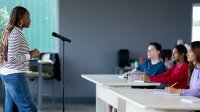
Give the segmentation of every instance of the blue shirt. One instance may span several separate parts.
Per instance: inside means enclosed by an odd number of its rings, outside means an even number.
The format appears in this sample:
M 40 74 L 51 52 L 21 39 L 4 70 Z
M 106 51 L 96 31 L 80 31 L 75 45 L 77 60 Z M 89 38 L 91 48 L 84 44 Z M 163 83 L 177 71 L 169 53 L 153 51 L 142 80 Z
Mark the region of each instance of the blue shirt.
M 160 74 L 166 71 L 166 68 L 164 64 L 160 61 L 160 62 L 156 64 L 152 64 L 151 61 L 152 60 L 147 60 L 145 61 L 136 68 L 138 71 L 144 72 L 149 76 L 155 76 Z

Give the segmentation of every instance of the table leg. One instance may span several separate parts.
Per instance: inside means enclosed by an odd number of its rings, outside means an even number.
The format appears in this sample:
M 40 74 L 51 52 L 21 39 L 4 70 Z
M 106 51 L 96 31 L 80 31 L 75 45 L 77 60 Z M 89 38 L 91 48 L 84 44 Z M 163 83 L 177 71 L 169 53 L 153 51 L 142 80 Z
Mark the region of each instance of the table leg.
M 39 68 L 38 81 L 38 112 L 41 112 L 42 102 L 42 64 L 41 63 L 37 63 L 39 64 L 38 70 Z
M 120 112 L 125 112 L 124 108 L 125 106 L 125 102 L 120 102 L 123 100 L 117 100 L 120 99 L 109 90 L 109 87 L 105 86 L 102 86 L 96 85 L 96 112 L 106 112 L 106 104 L 112 105 L 114 107 L 120 110 L 117 111 Z

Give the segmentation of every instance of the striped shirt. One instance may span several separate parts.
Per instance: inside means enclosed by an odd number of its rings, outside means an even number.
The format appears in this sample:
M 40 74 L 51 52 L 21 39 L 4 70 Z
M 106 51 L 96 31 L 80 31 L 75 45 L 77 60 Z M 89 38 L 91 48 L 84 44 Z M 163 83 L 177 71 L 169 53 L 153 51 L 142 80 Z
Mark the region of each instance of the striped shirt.
M 0 71 L 0 74 L 5 75 L 7 75 L 15 73 L 19 73 L 26 72 L 29 68 L 29 61 L 28 61 L 30 58 L 29 50 L 29 46 L 22 32 L 18 27 L 14 27 L 10 34 L 9 33 L 8 42 L 8 51 L 7 60 L 4 65 L 4 67 L 3 65 Z

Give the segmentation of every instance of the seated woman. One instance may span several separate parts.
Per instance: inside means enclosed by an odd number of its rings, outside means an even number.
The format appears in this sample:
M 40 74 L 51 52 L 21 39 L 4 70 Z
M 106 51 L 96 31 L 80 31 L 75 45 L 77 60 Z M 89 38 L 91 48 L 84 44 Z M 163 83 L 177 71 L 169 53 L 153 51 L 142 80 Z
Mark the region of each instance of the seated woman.
M 190 85 L 190 88 L 188 89 L 177 89 L 173 87 L 166 87 L 165 90 L 170 93 L 181 94 L 179 95 L 187 96 L 191 96 L 200 97 L 200 77 L 199 79 L 200 75 L 200 41 L 195 41 L 191 43 L 190 42 L 188 51 L 187 55 L 187 59 L 189 63 L 189 76 L 188 81 Z
M 160 82 L 163 83 L 171 85 L 175 84 L 174 87 L 175 88 L 187 88 L 189 87 L 187 83 L 188 77 L 188 66 L 186 54 L 187 54 L 187 50 L 185 46 L 183 45 L 176 45 L 173 50 L 172 57 L 173 61 L 177 64 L 174 64 L 172 67 L 162 74 L 161 74 L 158 76 L 148 76 L 144 74 L 140 76 L 140 79 L 146 81 Z

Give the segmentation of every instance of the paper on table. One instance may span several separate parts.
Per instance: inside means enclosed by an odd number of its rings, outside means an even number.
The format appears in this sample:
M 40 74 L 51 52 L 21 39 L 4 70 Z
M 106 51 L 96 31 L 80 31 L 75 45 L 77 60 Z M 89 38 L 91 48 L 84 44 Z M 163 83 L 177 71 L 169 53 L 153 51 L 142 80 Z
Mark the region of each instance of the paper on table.
M 136 75 L 145 74 L 145 72 L 137 71 L 132 71 L 134 72 L 130 72 L 129 75 Z
M 135 71 L 128 73 L 128 79 L 134 81 L 136 80 L 136 82 L 143 82 L 145 81 L 139 80 L 140 73 L 141 74 L 145 74 L 145 72 L 138 71 Z M 117 77 L 123 79 L 124 78 L 123 75 L 120 75 Z
M 186 97 L 185 98 L 181 98 L 182 103 L 183 102 L 190 103 L 200 103 L 200 98 L 194 97 L 188 97 L 190 98 Z
M 134 82 L 140 82 L 144 83 L 144 81 L 142 80 L 134 80 Z
M 170 95 L 177 96 L 181 94 L 177 94 L 169 93 L 164 90 L 159 90 L 161 91 L 156 91 L 152 94 L 159 95 Z
M 124 78 L 123 75 L 118 75 L 118 78 L 123 79 Z
M 140 74 L 143 74 L 145 72 L 136 71 L 128 74 L 128 79 L 131 80 L 139 80 L 140 78 Z
M 132 80 L 130 81 L 139 82 L 145 82 L 143 80 L 135 79 L 136 80 Z M 118 78 L 122 79 L 125 78 L 121 75 L 119 75 Z M 129 78 L 128 80 L 130 80 Z

